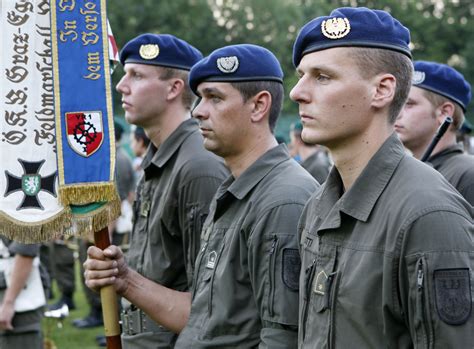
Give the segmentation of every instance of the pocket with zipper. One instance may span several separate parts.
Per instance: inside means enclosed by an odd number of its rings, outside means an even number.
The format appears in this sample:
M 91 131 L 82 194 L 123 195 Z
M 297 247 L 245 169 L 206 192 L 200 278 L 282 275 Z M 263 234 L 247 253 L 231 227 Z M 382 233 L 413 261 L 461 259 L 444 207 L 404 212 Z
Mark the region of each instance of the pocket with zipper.
M 216 270 L 219 264 L 219 261 L 222 255 L 225 245 L 225 243 L 223 242 L 217 255 L 212 270 L 210 280 L 209 290 L 208 299 L 208 309 L 209 317 L 211 316 L 212 312 L 212 307 L 214 288 L 214 281 L 216 273 Z
M 207 247 L 207 242 L 203 241 L 202 242 L 201 247 L 199 252 L 196 258 L 195 267 L 196 269 L 193 276 L 193 283 L 194 287 L 192 287 L 192 298 L 194 298 L 198 289 L 199 285 L 198 282 L 198 278 L 200 274 L 201 266 L 203 257 Z
M 268 308 L 269 316 L 272 317 L 274 312 L 273 308 L 275 289 L 275 281 L 276 273 L 275 269 L 276 265 L 276 250 L 278 247 L 278 237 L 275 235 L 273 235 L 269 251 L 269 268 L 268 266 L 269 274 L 269 287 Z
M 416 290 L 415 313 L 415 325 L 417 341 L 415 346 L 418 348 L 433 348 L 433 332 L 430 308 L 429 286 L 427 283 L 428 267 L 425 257 L 420 257 L 416 263 Z
M 328 338 L 329 336 L 328 344 L 329 342 L 328 348 L 332 348 L 335 347 L 335 330 L 334 332 L 336 317 L 336 307 L 337 295 L 341 273 L 337 271 L 335 271 L 328 276 L 326 291 L 326 302 L 328 308 L 330 312 L 330 320 L 329 331 Z
M 316 258 L 314 258 L 312 262 L 305 270 L 304 285 L 303 284 L 304 293 L 303 306 L 301 310 L 302 318 L 301 324 L 303 324 L 300 329 L 302 333 L 303 340 L 305 336 L 305 325 L 307 324 L 308 308 L 311 296 L 311 292 L 313 280 L 316 268 Z

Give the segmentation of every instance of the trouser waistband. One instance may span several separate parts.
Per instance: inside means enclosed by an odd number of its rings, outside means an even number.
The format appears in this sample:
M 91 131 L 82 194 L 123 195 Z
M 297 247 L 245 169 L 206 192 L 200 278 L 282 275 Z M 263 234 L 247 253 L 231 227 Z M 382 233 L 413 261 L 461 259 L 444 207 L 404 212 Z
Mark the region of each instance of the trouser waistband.
M 141 310 L 134 307 L 130 307 L 129 309 L 125 310 L 121 313 L 122 329 L 123 333 L 127 335 L 133 335 L 145 332 L 152 332 L 163 331 L 164 327 L 161 326 L 154 321 L 146 314 Z

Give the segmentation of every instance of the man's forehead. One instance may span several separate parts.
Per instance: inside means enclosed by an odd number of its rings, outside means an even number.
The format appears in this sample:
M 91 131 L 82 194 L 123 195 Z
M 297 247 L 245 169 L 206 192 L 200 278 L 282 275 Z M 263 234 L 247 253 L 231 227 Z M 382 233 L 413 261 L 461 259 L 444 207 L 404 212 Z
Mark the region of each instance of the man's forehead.
M 421 88 L 414 86 L 412 86 L 409 93 L 409 98 L 414 98 L 425 97 L 424 90 Z
M 197 88 L 197 91 L 201 94 L 216 92 L 220 92 L 222 93 L 227 92 L 231 89 L 233 88 L 230 83 L 226 82 L 214 82 L 207 81 L 200 83 Z
M 303 56 L 297 69 L 298 71 L 302 70 L 315 69 L 332 69 L 351 60 L 349 53 L 350 48 L 340 47 L 335 48 L 330 48 L 325 50 L 312 52 L 307 54 Z
M 128 72 L 129 71 L 147 72 L 158 71 L 162 70 L 163 68 L 159 66 L 153 65 L 144 64 L 136 63 L 126 63 L 124 66 L 124 71 Z

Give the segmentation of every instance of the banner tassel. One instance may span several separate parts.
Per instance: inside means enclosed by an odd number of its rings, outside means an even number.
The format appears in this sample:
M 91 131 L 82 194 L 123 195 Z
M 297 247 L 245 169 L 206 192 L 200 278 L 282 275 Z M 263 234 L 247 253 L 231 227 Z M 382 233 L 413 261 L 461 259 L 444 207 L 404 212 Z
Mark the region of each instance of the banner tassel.
M 107 183 L 89 183 L 60 187 L 59 190 L 59 201 L 63 206 L 74 205 L 85 205 L 94 202 L 103 202 L 115 200 L 117 196 L 115 184 L 112 182 Z
M 73 222 L 72 233 L 85 238 L 91 238 L 95 232 L 107 227 L 109 223 L 113 221 L 119 217 L 121 212 L 121 201 L 117 196 L 115 199 L 108 202 L 101 207 L 102 208 L 97 209 L 90 213 L 81 214 L 75 213 Z
M 65 209 L 58 214 L 43 221 L 39 222 L 28 223 L 16 220 L 0 211 L 0 233 L 10 239 L 25 243 L 38 243 L 58 238 L 65 231 L 70 229 L 72 214 L 70 209 Z

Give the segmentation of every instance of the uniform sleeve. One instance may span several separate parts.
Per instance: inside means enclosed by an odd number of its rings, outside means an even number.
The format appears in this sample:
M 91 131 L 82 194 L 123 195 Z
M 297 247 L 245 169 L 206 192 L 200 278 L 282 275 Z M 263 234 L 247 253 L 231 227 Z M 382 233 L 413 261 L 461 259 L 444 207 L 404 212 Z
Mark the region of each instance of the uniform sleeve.
M 401 292 L 403 306 L 413 342 L 415 348 L 466 348 L 471 346 L 474 340 L 474 318 L 472 314 L 472 299 L 473 285 L 472 274 L 474 263 L 474 248 L 473 244 L 474 228 L 472 219 L 455 212 L 444 211 L 427 214 L 415 221 L 406 233 L 405 253 L 402 261 Z
M 252 287 L 262 321 L 262 328 L 260 336 L 260 348 L 296 348 L 297 342 L 299 273 L 301 265 L 298 247 L 297 232 L 298 220 L 303 208 L 303 204 L 297 203 L 284 203 L 273 208 L 267 212 L 259 220 L 251 234 L 248 260 Z
M 471 206 L 474 206 L 474 178 L 472 178 L 469 184 L 466 184 L 459 188 L 459 190 L 462 196 L 469 202 Z
M 178 206 L 180 231 L 182 232 L 182 239 L 186 270 L 188 283 L 188 287 L 191 287 L 193 277 L 195 260 L 200 246 L 200 236 L 204 221 L 207 217 L 210 203 L 214 195 L 222 181 L 224 176 L 201 176 L 188 181 L 181 189 L 179 195 L 179 202 Z
M 39 245 L 37 244 L 25 244 L 14 241 L 8 246 L 10 253 L 15 254 L 21 255 L 27 257 L 36 257 L 39 253 Z

